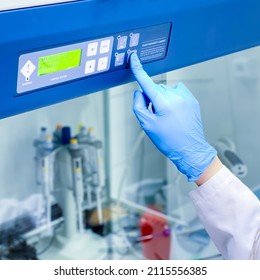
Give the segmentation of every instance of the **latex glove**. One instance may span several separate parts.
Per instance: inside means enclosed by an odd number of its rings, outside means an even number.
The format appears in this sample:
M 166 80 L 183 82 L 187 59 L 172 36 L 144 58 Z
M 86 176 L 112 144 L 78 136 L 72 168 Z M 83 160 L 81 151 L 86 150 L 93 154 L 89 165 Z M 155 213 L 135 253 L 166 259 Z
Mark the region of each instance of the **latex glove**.
M 131 69 L 143 92 L 137 90 L 134 94 L 134 105 L 133 110 L 141 125 L 144 130 L 156 147 L 175 164 L 179 171 L 186 175 L 189 181 L 196 181 L 208 167 L 213 160 L 217 153 L 215 149 L 205 140 L 203 132 L 199 103 L 189 90 L 182 83 L 178 83 L 175 88 L 171 88 L 164 85 L 156 85 L 144 70 L 136 54 L 132 53 L 130 60 Z M 153 112 L 147 108 L 151 101 L 153 108 Z

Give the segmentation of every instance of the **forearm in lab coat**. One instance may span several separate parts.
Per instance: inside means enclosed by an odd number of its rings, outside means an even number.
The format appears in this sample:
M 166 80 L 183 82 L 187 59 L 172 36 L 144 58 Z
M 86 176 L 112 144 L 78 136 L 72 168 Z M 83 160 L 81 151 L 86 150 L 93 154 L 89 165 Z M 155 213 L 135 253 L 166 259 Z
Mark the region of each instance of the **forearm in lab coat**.
M 194 203 L 201 220 L 216 246 L 222 255 L 224 259 L 260 259 L 260 202 L 250 189 L 243 184 L 239 179 L 224 166 L 217 173 L 205 183 L 189 194 Z

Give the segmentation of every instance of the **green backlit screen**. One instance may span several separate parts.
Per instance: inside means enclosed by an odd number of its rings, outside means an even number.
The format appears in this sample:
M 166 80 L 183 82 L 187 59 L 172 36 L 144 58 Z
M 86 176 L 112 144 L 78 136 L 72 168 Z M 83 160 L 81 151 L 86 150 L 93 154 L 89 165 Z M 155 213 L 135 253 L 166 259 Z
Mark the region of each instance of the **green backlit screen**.
M 77 67 L 80 65 L 81 53 L 81 49 L 75 49 L 77 50 L 73 50 L 56 54 L 46 56 L 42 57 L 39 58 L 38 67 L 38 76 L 44 75 L 57 72 L 68 69 Z

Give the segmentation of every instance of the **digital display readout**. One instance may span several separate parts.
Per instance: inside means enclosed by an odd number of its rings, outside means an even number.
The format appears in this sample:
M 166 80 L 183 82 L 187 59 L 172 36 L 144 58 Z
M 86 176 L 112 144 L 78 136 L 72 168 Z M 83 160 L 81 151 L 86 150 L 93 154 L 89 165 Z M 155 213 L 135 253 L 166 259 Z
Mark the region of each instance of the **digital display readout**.
M 38 66 L 38 76 L 40 76 L 57 72 L 73 68 L 80 66 L 81 54 L 81 49 L 75 49 L 77 50 L 73 50 L 56 54 L 54 54 L 42 57 L 39 57 Z

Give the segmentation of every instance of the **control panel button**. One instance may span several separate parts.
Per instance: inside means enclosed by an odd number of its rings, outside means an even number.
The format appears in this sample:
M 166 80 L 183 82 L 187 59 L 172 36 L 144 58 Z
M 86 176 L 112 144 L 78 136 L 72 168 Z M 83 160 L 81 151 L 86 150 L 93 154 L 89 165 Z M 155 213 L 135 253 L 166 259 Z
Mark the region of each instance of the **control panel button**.
M 108 63 L 108 57 L 103 57 L 98 60 L 98 64 L 97 71 L 102 71 L 107 69 Z
M 130 63 L 130 57 L 132 53 L 137 53 L 137 50 L 128 50 L 127 53 L 127 63 Z
M 20 71 L 24 76 L 26 81 L 28 81 L 30 78 L 31 74 L 35 71 L 36 67 L 29 59 L 24 65 Z
M 126 53 L 116 53 L 115 56 L 116 57 L 115 60 L 115 66 L 120 66 L 124 64 L 125 54 Z
M 108 53 L 110 49 L 110 47 L 111 41 L 109 40 L 103 40 L 102 42 L 101 40 L 100 49 L 100 54 Z
M 134 47 L 138 45 L 139 43 L 140 33 L 131 33 L 130 36 L 130 47 Z
M 90 74 L 94 72 L 95 70 L 95 68 L 96 60 L 90 60 L 86 62 L 85 69 L 85 74 Z
M 127 45 L 127 41 L 128 37 L 126 36 L 118 36 L 117 39 L 118 39 L 117 50 L 125 49 Z
M 87 50 L 87 54 L 88 58 L 90 56 L 95 56 L 97 53 L 98 46 L 98 42 L 92 42 L 94 43 L 89 43 L 88 46 Z

